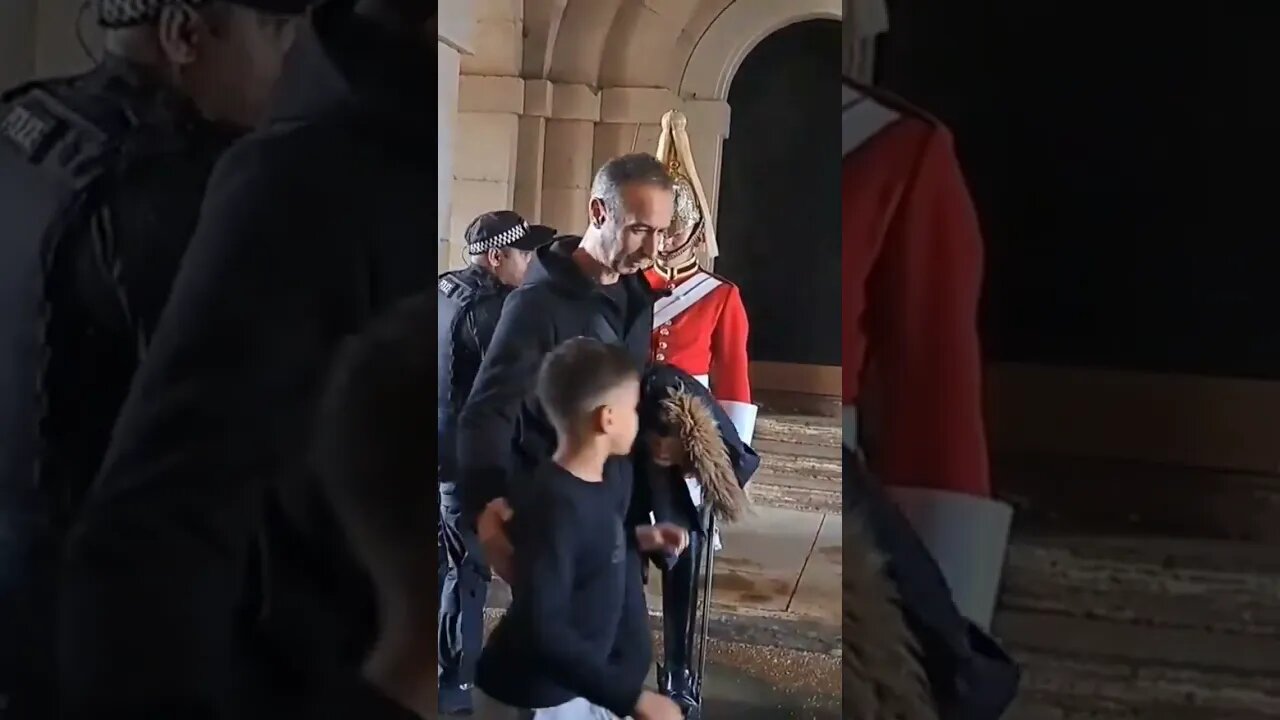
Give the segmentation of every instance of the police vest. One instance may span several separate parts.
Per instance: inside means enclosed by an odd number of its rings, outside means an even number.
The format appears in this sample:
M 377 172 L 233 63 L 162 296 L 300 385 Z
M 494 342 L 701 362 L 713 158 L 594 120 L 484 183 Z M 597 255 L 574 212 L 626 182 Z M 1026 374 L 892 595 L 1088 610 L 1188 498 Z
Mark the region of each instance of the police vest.
M 492 303 L 499 306 L 507 294 L 506 290 L 482 268 L 473 267 L 443 274 L 438 279 L 438 437 L 440 444 L 441 465 L 452 467 L 456 421 L 471 390 L 480 366 L 483 341 L 475 327 L 466 327 L 461 324 L 467 319 L 469 312 L 482 303 Z
M 44 491 L 42 421 L 46 411 L 46 375 L 50 318 L 49 275 L 61 241 L 72 231 L 82 229 L 100 205 L 102 186 L 136 120 L 126 107 L 100 97 L 78 97 L 73 93 L 58 93 L 54 86 L 31 84 L 0 97 L 0 214 L 5 242 L 0 243 L 0 353 L 0 447 L 0 505 L 19 500 L 26 492 Z

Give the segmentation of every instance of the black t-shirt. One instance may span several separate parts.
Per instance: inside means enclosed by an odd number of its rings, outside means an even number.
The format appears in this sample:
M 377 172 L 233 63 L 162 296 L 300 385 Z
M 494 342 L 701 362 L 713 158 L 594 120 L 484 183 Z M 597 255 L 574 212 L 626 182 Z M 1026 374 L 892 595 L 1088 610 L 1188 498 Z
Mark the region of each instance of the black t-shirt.
M 598 292 L 600 309 L 609 324 L 620 337 L 624 335 L 630 319 L 629 297 L 624 283 L 621 280 L 609 285 L 601 285 Z
M 532 709 L 554 707 L 579 697 L 624 717 L 630 715 L 643 687 L 643 676 L 627 677 L 637 652 L 648 652 L 647 619 L 633 536 L 623 527 L 630 494 L 630 484 L 609 476 L 604 483 L 588 483 L 548 460 L 520 492 L 513 493 L 512 541 L 515 547 L 513 602 L 484 650 L 478 666 L 478 685 L 490 696 L 513 707 Z

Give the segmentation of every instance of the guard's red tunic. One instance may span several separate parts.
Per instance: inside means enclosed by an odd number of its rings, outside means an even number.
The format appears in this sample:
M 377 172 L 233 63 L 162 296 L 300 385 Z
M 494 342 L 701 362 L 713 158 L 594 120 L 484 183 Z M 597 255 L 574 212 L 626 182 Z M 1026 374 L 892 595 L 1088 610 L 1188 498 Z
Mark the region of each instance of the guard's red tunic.
M 874 465 L 882 478 L 893 485 L 957 491 L 986 497 L 991 493 L 982 406 L 980 348 L 976 324 L 983 265 L 982 242 L 977 216 L 957 161 L 950 132 L 936 120 L 896 99 L 846 80 L 843 116 L 846 131 L 843 164 L 843 392 L 845 405 L 857 405 L 867 379 L 866 368 L 874 363 L 878 417 L 868 420 L 878 428 Z
M 695 267 L 678 270 L 670 274 L 651 268 L 644 275 L 653 289 L 676 291 L 699 278 L 709 277 L 718 284 L 689 307 L 666 322 L 656 323 L 652 337 L 652 353 L 655 360 L 671 364 L 692 375 L 708 379 L 713 395 L 722 402 L 751 403 L 747 352 L 748 320 L 738 287 L 724 278 L 710 274 Z

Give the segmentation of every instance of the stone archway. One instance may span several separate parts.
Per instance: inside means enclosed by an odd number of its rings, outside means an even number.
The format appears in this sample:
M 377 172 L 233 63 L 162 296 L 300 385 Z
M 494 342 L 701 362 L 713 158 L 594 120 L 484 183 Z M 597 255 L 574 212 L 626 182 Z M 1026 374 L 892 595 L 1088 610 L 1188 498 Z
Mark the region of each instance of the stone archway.
M 693 47 L 678 84 L 678 95 L 684 99 L 684 110 L 689 119 L 689 131 L 695 161 L 703 170 L 702 175 L 713 211 L 718 213 L 723 141 L 728 136 L 730 120 L 728 96 L 733 79 L 745 58 L 763 39 L 785 26 L 813 19 L 842 20 L 843 0 L 737 0 L 725 8 L 706 29 Z
M 726 249 L 715 269 L 738 284 L 751 317 L 750 350 L 757 388 L 788 391 L 809 395 L 835 395 L 839 388 L 821 382 L 841 365 L 841 321 L 839 164 L 834 158 L 840 135 L 838 104 L 841 23 L 823 18 L 793 23 L 770 34 L 752 49 L 735 74 L 728 97 L 733 109 L 730 137 L 725 140 L 721 168 L 719 231 Z
M 760 44 L 783 29 L 814 20 L 842 21 L 844 0 L 794 0 L 782 3 L 765 0 L 737 0 L 714 19 L 693 47 L 678 86 L 688 118 L 692 148 L 703 177 L 721 232 L 721 257 L 734 258 L 733 223 L 726 229 L 727 218 L 721 213 L 724 146 L 731 129 L 730 92 L 745 60 Z M 755 319 L 756 350 L 764 353 L 752 361 L 752 383 L 757 392 L 768 393 L 774 402 L 795 403 L 792 407 L 808 411 L 826 406 L 812 401 L 814 397 L 839 397 L 841 379 L 838 353 L 811 343 L 793 353 L 779 353 L 775 346 L 789 338 L 762 304 L 777 303 L 769 283 L 754 283 L 755 309 L 749 308 Z M 742 262 L 727 258 L 716 267 L 730 273 L 733 280 L 749 282 Z M 808 299 L 839 308 L 838 278 L 833 278 L 836 293 L 818 292 L 821 296 Z M 841 60 L 838 46 L 832 56 L 833 88 Z M 836 114 L 832 114 L 833 128 L 839 124 Z M 828 265 L 835 274 L 838 262 Z M 758 348 L 761 341 L 772 347 Z M 744 296 L 753 289 L 744 287 Z M 824 281 L 819 287 L 833 285 Z

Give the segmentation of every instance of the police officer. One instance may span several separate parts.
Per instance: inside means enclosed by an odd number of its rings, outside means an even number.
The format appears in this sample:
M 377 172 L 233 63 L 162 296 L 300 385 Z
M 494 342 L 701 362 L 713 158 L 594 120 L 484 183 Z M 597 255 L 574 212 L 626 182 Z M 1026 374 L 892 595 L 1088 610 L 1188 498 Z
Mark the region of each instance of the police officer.
M 555 229 L 529 224 L 515 211 L 496 211 L 477 216 L 465 233 L 468 267 L 439 276 L 438 287 L 438 430 L 440 498 L 441 613 L 439 621 L 440 713 L 445 714 L 469 713 L 472 709 L 471 686 L 482 641 L 484 604 L 491 571 L 482 556 L 474 532 L 461 523 L 462 508 L 456 492 L 456 420 L 469 394 L 508 293 L 521 282 L 536 249 L 554 239 Z
M 54 717 L 50 676 L 53 563 L 69 522 L 101 463 L 114 420 L 153 331 L 198 214 L 206 180 L 222 151 L 261 114 L 293 35 L 293 16 L 305 9 L 305 0 L 100 0 L 97 13 L 104 30 L 105 58 L 88 73 L 68 78 L 33 82 L 0 95 L 0 215 L 5 225 L 0 254 L 0 530 L 0 718 Z

